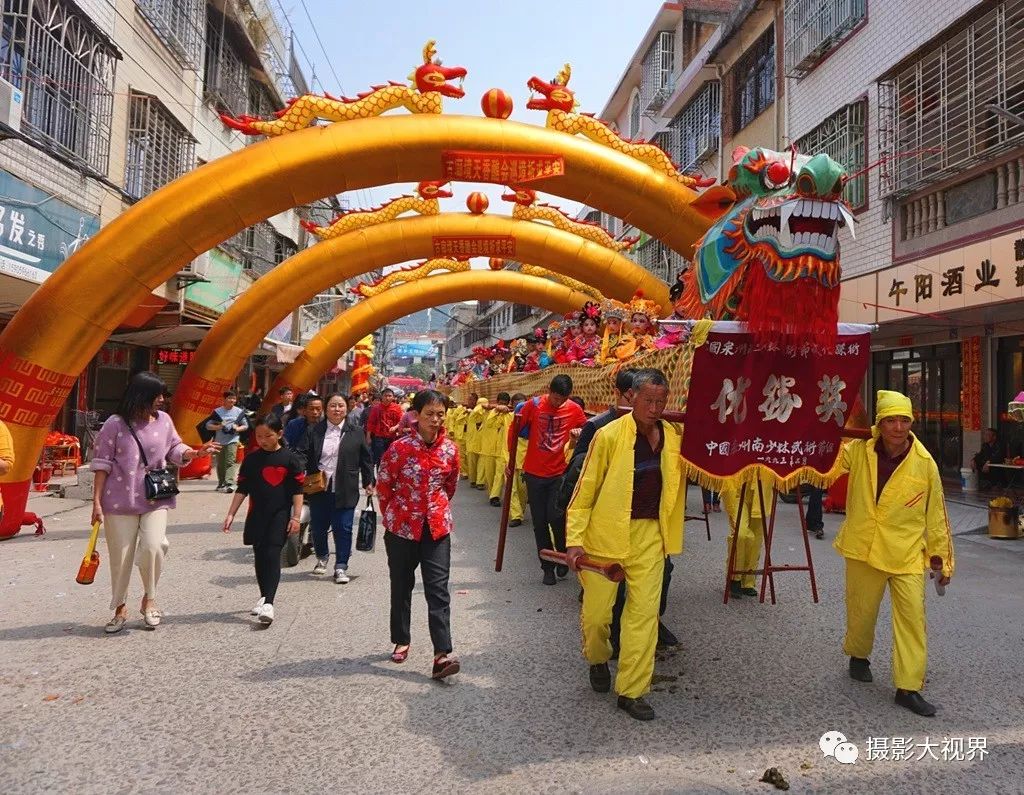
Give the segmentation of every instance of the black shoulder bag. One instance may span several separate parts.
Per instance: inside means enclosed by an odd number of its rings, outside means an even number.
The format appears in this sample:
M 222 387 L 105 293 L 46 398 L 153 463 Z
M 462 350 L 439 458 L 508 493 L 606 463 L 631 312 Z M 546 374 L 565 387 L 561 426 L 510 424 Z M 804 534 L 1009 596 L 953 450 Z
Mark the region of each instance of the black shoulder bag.
M 177 495 L 179 491 L 176 474 L 170 469 L 166 467 L 150 469 L 142 444 L 128 420 L 122 418 L 138 446 L 142 462 L 146 470 L 144 478 L 144 487 L 147 500 L 152 501 L 169 499 Z

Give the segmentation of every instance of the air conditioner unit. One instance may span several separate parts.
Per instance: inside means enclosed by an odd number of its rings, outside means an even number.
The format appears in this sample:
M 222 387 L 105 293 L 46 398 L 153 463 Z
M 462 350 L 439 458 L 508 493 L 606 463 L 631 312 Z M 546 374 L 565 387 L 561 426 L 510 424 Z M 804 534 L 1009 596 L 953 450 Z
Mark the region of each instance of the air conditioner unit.
M 24 97 L 23 91 L 5 80 L 0 79 L 0 123 L 4 124 L 14 130 L 20 132 L 21 130 L 22 108 Z

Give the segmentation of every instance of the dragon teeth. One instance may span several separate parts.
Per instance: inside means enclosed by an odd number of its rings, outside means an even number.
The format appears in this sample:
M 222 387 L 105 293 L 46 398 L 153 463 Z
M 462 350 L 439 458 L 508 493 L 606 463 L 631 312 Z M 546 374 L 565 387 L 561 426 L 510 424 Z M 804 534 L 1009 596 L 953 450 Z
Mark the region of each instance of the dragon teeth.
M 836 205 L 840 214 L 841 214 L 847 228 L 850 233 L 852 239 L 855 239 L 855 221 L 852 214 L 845 204 L 840 203 Z

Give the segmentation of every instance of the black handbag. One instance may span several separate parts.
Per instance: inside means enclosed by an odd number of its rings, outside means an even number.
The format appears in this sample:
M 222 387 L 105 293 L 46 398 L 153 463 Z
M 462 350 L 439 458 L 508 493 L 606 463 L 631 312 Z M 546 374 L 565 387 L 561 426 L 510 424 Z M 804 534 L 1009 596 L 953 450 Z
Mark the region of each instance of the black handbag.
M 169 499 L 180 493 L 175 472 L 166 467 L 150 469 L 147 458 L 140 440 L 128 421 L 124 420 L 131 434 L 138 446 L 143 465 L 146 469 L 144 480 L 146 499 L 152 501 Z
M 367 496 L 367 506 L 362 512 L 360 518 L 356 541 L 356 550 L 364 552 L 369 552 L 373 551 L 375 544 L 377 521 L 377 514 L 373 504 L 372 496 Z

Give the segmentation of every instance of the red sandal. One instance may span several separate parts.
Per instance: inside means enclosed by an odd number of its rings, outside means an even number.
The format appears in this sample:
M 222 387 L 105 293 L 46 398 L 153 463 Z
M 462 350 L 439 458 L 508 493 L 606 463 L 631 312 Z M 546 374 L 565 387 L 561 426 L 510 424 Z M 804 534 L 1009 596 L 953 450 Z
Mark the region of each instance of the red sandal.
M 394 650 L 390 657 L 391 661 L 397 664 L 405 662 L 409 654 L 410 648 L 409 644 L 404 646 L 404 650 L 399 650 L 403 647 L 400 645 L 396 645 Z

